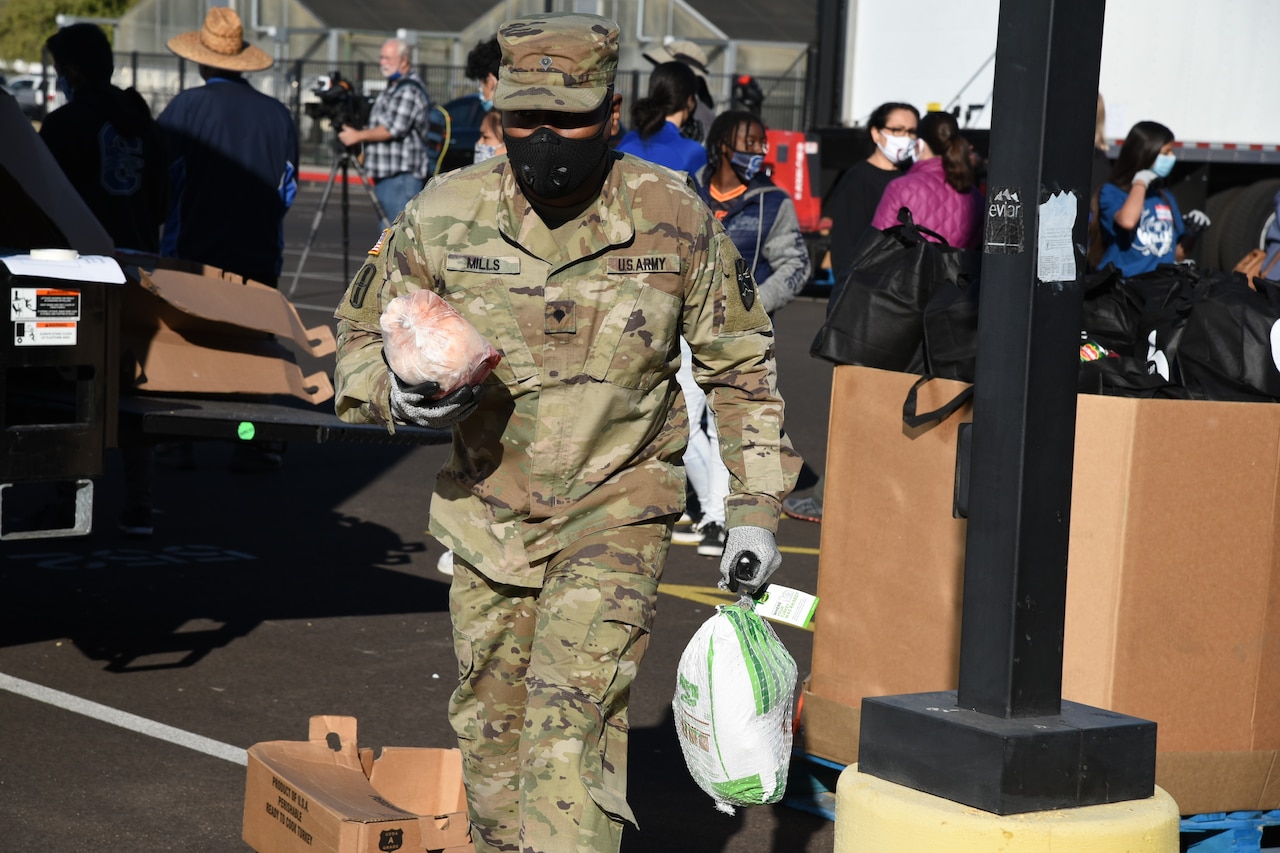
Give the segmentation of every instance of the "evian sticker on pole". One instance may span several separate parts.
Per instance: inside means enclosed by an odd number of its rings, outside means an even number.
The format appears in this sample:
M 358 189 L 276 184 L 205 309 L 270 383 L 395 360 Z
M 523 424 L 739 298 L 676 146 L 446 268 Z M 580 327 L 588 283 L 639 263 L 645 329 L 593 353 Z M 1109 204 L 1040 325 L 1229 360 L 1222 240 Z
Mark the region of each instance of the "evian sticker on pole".
M 1020 189 L 1016 187 L 990 187 L 984 238 L 984 252 L 990 254 L 1021 254 L 1024 250 L 1024 220 Z

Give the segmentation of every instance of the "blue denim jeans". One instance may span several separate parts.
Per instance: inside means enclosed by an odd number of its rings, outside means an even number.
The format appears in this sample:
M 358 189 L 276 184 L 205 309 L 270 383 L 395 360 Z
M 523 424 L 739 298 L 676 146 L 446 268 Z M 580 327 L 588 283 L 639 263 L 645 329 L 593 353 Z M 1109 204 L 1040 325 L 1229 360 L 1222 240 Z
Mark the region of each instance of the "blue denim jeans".
M 410 173 L 402 173 L 394 176 L 377 180 L 374 186 L 374 191 L 377 198 L 387 216 L 389 221 L 393 221 L 413 197 L 423 189 L 425 182 Z

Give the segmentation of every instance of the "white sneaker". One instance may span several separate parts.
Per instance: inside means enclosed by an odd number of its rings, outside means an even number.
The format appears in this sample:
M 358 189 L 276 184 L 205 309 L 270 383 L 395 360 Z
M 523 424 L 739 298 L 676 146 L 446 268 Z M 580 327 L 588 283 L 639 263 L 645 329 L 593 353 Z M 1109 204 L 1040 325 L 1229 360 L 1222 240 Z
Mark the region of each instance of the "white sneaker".
M 436 565 L 437 572 L 451 577 L 454 573 L 454 565 L 453 552 L 447 549 L 439 558 Z
M 685 514 L 676 524 L 673 530 L 671 541 L 676 544 L 691 545 L 696 545 L 702 542 L 703 536 L 699 529 L 699 525 Z
M 699 555 L 718 557 L 723 556 L 727 532 L 722 524 L 712 521 L 707 521 L 698 528 L 701 535 L 697 551 Z

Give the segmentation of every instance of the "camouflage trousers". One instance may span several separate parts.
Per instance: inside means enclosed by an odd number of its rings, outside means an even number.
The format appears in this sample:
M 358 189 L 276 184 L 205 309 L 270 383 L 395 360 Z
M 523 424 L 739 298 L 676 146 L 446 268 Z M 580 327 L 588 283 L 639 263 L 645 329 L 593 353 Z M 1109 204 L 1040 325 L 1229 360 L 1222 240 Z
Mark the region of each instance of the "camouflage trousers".
M 544 585 L 540 589 L 498 584 L 456 556 L 450 601 L 460 684 L 450 700 L 449 716 L 462 750 L 473 840 L 477 853 L 617 853 L 625 821 L 636 823 L 626 799 L 626 760 L 629 690 L 647 646 L 655 611 L 658 580 L 667 554 L 671 524 L 666 521 L 621 527 L 587 536 L 543 563 Z

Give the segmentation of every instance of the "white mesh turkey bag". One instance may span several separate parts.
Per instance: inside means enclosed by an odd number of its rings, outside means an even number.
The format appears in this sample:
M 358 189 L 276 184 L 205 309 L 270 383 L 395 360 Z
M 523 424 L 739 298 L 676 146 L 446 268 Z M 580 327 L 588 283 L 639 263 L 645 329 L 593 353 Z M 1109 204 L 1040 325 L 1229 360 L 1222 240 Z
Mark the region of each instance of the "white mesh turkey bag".
M 673 706 L 675 725 L 686 763 L 695 782 L 714 799 L 717 809 L 733 815 L 734 807 L 778 802 L 783 797 L 791 753 L 793 701 L 797 674 L 796 663 L 768 624 L 753 612 L 751 600 L 744 597 L 736 604 L 723 606 L 697 630 L 680 658 Z

